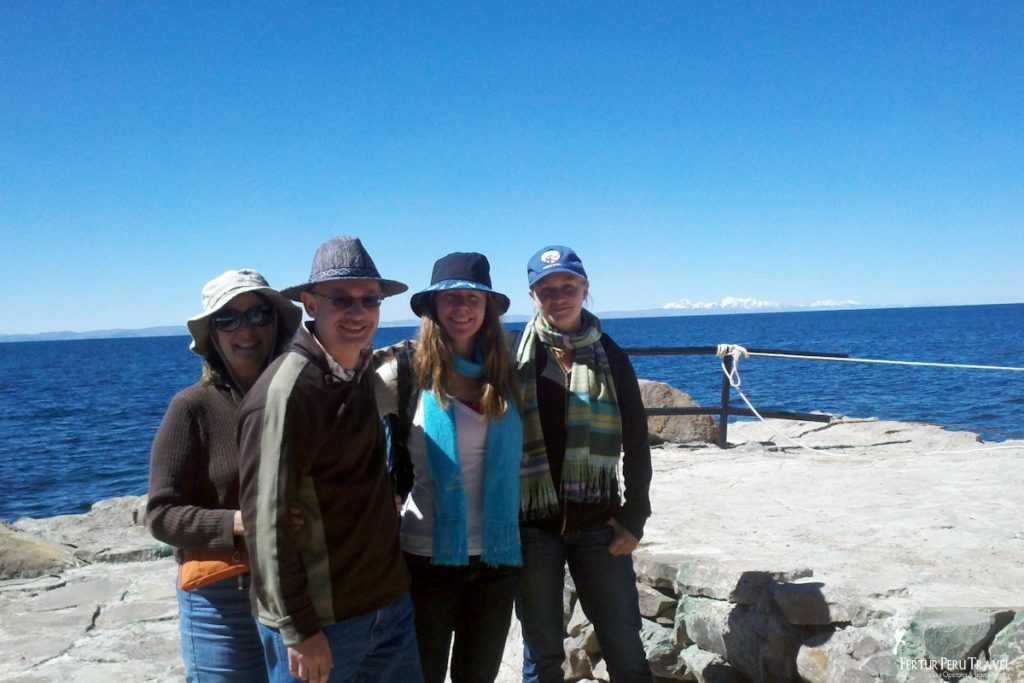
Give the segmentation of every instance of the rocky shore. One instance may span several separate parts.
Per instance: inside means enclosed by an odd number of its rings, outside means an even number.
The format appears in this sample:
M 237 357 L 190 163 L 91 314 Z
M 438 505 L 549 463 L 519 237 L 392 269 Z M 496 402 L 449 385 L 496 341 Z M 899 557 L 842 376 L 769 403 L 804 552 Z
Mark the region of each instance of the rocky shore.
M 663 444 L 654 448 L 653 516 L 635 558 L 640 583 L 645 645 L 658 680 L 842 683 L 864 681 L 974 681 L 1024 682 L 1024 468 L 1024 442 L 982 443 L 972 434 L 920 424 L 845 419 L 826 425 L 771 420 L 771 425 L 821 453 L 792 447 L 761 422 L 731 424 L 729 450 L 703 443 Z M 175 567 L 168 548 L 152 539 L 139 523 L 140 498 L 128 497 L 98 502 L 89 513 L 0 525 L 0 681 L 182 681 L 174 590 Z M 565 601 L 572 680 L 607 680 L 598 646 L 568 584 Z M 517 623 L 513 625 L 500 682 L 518 681 L 521 657 Z

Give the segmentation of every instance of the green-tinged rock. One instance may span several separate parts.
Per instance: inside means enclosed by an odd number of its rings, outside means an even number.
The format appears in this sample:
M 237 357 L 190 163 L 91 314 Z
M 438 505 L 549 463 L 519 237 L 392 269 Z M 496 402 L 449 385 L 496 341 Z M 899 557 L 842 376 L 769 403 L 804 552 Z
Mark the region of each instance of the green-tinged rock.
M 686 628 L 685 614 L 681 603 L 679 603 L 674 614 L 674 640 L 677 645 L 681 647 L 685 647 L 693 643 L 693 641 L 688 634 Z
M 689 555 L 665 553 L 654 554 L 638 551 L 633 556 L 634 569 L 638 581 L 656 588 L 670 590 L 674 592 L 676 583 L 676 577 L 679 567 L 686 563 L 694 561 L 694 557 Z
M 862 610 L 859 601 L 852 596 L 824 583 L 817 581 L 799 581 L 775 585 L 772 592 L 774 600 L 789 623 L 800 626 L 815 626 L 853 622 Z
M 654 620 L 662 616 L 674 614 L 679 600 L 667 596 L 658 590 L 642 583 L 637 586 L 639 597 L 639 607 L 641 616 Z
M 991 640 L 996 633 L 1012 620 L 1012 612 L 1005 611 L 974 609 L 924 609 L 915 614 L 899 646 L 897 653 L 904 661 L 926 661 L 938 668 L 963 675 L 961 662 L 976 657 Z
M 644 619 L 640 635 L 652 673 L 656 675 L 671 678 L 681 678 L 685 671 L 685 667 L 680 667 L 679 656 L 682 648 L 676 644 L 673 629 L 662 627 Z
M 700 596 L 729 601 L 738 604 L 755 604 L 770 595 L 771 587 L 777 583 L 788 583 L 812 575 L 812 570 L 805 568 L 798 568 L 786 570 L 757 570 L 744 563 L 713 561 L 705 558 L 700 560 L 690 560 L 680 566 L 677 572 L 675 590 L 680 595 Z
M 572 680 L 591 677 L 593 673 L 591 659 L 584 649 L 580 648 L 572 637 L 567 637 L 564 641 L 563 645 L 565 654 L 565 660 L 563 664 L 563 670 L 566 674 L 566 678 Z
M 735 606 L 725 601 L 700 597 L 686 596 L 683 600 L 680 608 L 682 612 L 686 635 L 703 650 L 716 654 L 723 657 L 727 657 L 724 635 L 728 628 L 729 616 Z
M 797 676 L 796 660 L 802 637 L 777 615 L 746 606 L 738 606 L 729 614 L 727 631 L 724 637 L 727 660 L 741 673 L 756 683 L 772 683 L 795 680 Z
M 1001 629 L 995 636 L 989 650 L 990 661 L 994 662 L 1005 660 L 1007 664 L 1016 660 L 1024 658 L 1024 609 L 1016 613 L 1012 621 Z
M 575 648 L 583 651 L 592 656 L 600 655 L 600 649 L 594 628 L 581 606 L 577 603 L 567 626 L 567 631 L 569 638 L 566 639 L 566 648 L 570 639 L 573 643 Z
M 685 667 L 686 675 L 691 676 L 699 683 L 747 683 L 745 679 L 737 672 L 721 657 L 711 652 L 704 651 L 696 645 L 691 645 L 680 652 L 680 661 Z

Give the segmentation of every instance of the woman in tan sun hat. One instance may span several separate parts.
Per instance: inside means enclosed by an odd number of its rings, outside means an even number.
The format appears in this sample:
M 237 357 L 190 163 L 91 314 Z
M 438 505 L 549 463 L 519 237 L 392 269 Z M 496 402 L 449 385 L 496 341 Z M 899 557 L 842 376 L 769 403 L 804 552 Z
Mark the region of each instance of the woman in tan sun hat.
M 152 445 L 146 522 L 155 538 L 175 547 L 175 555 L 180 564 L 178 590 L 181 645 L 187 681 L 267 681 L 263 649 L 250 609 L 244 531 L 239 510 L 239 462 L 236 441 L 236 410 L 239 402 L 271 360 L 287 346 L 301 321 L 302 311 L 275 290 L 255 270 L 229 270 L 206 284 L 202 292 L 202 312 L 188 320 L 192 351 L 203 358 L 201 380 L 173 397 Z M 231 576 L 194 587 L 188 577 L 198 558 L 221 560 Z

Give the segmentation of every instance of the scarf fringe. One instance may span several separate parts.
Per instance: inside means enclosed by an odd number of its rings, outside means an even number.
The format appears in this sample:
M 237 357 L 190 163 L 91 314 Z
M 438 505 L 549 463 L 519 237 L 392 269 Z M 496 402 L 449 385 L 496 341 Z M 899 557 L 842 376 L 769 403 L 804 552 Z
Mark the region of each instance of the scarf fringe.
M 545 518 L 553 515 L 557 515 L 560 509 L 557 495 L 549 475 L 539 478 L 520 478 L 520 518 L 525 521 Z
M 468 565 L 468 550 L 465 533 L 458 532 L 460 522 L 464 526 L 466 520 L 441 520 L 435 519 L 435 528 L 446 529 L 448 533 L 435 533 L 433 541 L 433 563 L 439 565 L 462 566 Z
M 617 460 L 607 463 L 595 463 L 592 457 L 590 460 L 568 460 L 563 464 L 562 493 L 569 500 L 586 503 L 610 503 L 618 493 Z
M 488 542 L 484 548 L 481 558 L 484 563 L 491 566 L 522 566 L 522 556 L 518 523 L 510 523 L 485 521 L 484 534 L 488 538 Z

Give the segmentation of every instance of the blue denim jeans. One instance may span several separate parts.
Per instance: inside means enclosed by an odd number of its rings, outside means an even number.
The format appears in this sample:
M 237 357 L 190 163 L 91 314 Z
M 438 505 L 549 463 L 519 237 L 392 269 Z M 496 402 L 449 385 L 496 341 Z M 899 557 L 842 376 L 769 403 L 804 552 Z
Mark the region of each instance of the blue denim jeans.
M 573 579 L 581 606 L 593 625 L 612 683 L 649 683 L 653 680 L 639 634 L 641 626 L 635 576 L 631 555 L 615 556 L 607 551 L 615 533 L 611 526 L 604 525 L 596 529 L 573 533 L 562 536 L 531 527 L 522 527 L 523 570 L 516 602 L 516 611 L 522 626 L 524 645 L 523 683 L 561 683 L 563 679 L 562 665 L 564 658 L 563 588 L 566 562 Z
M 242 683 L 267 681 L 263 648 L 251 610 L 249 598 L 249 575 L 226 579 L 190 592 L 176 588 L 179 607 L 179 632 L 187 682 L 192 683 Z
M 407 592 L 396 601 L 378 610 L 354 617 L 323 627 L 331 652 L 333 663 L 329 683 L 422 683 L 423 679 L 415 636 L 412 601 Z M 301 679 L 294 678 L 289 674 L 287 648 L 278 630 L 258 624 L 267 659 L 267 667 L 274 682 L 301 683 Z
M 478 557 L 471 557 L 467 566 L 442 566 L 432 564 L 431 558 L 404 553 L 412 578 L 411 593 L 415 609 L 416 635 L 426 683 L 444 683 L 451 650 L 450 680 L 454 683 L 493 683 L 499 671 L 510 625 L 512 608 L 517 587 L 519 567 L 492 567 L 483 564 Z

